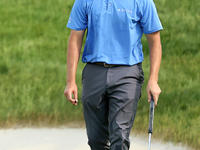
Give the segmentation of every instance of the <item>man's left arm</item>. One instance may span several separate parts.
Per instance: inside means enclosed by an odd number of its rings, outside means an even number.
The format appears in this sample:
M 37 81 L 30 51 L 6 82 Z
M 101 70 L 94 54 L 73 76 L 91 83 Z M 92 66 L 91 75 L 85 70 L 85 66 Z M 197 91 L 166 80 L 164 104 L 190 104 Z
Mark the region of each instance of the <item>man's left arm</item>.
M 150 34 L 146 34 L 147 40 L 148 40 L 150 55 L 150 73 L 148 83 L 146 88 L 148 96 L 148 100 L 150 103 L 151 97 L 152 94 L 153 96 L 156 107 L 158 99 L 161 92 L 161 90 L 158 84 L 158 75 L 161 62 L 162 53 L 162 49 L 160 36 L 160 32 L 158 31 Z

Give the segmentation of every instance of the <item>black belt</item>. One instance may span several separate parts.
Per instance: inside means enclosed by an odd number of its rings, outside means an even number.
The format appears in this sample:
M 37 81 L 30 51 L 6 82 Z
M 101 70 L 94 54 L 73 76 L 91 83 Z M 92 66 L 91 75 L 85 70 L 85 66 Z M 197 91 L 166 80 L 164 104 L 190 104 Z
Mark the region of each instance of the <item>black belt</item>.
M 101 62 L 94 62 L 92 63 L 87 63 L 90 64 L 100 65 L 106 67 L 113 67 L 122 66 L 120 65 L 112 64 L 108 64 Z

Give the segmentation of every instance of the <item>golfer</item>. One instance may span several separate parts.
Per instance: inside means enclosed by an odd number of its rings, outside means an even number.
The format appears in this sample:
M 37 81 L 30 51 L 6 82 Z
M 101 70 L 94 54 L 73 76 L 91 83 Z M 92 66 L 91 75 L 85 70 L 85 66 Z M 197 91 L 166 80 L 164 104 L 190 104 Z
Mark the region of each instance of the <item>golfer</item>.
M 77 93 L 78 91 L 75 78 L 84 35 L 86 31 L 86 39 L 82 56 L 82 62 L 86 64 L 82 73 L 82 94 L 81 99 L 83 107 L 83 112 L 86 125 L 89 146 L 93 150 L 129 150 L 130 144 L 129 135 L 135 118 L 137 107 L 137 103 L 141 96 L 141 91 L 144 78 L 142 67 L 143 56 L 141 38 L 144 32 L 148 41 L 150 53 L 150 73 L 147 88 L 149 102 L 152 94 L 156 105 L 161 91 L 157 82 L 162 53 L 161 46 L 160 35 L 159 31 L 163 29 L 153 0 L 76 0 L 71 11 L 70 17 L 66 26 L 72 30 L 69 38 L 67 56 L 67 84 L 64 93 L 65 96 L 72 104 L 77 105 L 78 101 Z

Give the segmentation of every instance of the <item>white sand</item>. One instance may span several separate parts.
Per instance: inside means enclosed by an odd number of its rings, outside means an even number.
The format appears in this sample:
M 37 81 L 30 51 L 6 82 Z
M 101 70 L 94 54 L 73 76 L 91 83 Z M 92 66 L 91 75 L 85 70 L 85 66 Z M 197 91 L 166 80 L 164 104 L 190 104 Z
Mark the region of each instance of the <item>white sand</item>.
M 87 138 L 85 129 L 69 128 L 24 128 L 20 129 L 1 129 L 0 132 L 0 150 L 90 150 L 89 146 L 87 144 Z M 131 140 L 131 146 L 130 150 L 147 150 L 148 148 L 148 136 L 146 137 L 138 136 L 133 136 L 133 133 L 130 138 Z M 152 150 L 190 150 L 190 149 L 183 147 L 179 146 L 175 146 L 171 143 L 163 143 L 159 141 L 154 140 L 152 136 L 151 149 Z

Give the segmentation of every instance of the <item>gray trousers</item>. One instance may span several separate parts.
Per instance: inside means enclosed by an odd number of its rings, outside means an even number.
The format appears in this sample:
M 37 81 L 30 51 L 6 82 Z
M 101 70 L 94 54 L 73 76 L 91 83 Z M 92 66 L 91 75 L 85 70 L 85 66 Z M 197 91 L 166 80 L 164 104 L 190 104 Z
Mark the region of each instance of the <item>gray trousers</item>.
M 134 121 L 137 108 L 137 104 L 141 94 L 142 85 L 144 80 L 142 68 L 142 64 L 141 63 L 131 66 L 120 66 L 112 67 L 108 68 L 100 65 L 92 64 L 87 64 L 83 70 L 82 77 L 82 95 L 83 113 L 86 125 L 87 134 L 88 138 L 88 143 L 92 150 L 129 150 L 130 144 L 129 135 Z

